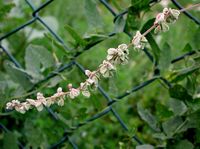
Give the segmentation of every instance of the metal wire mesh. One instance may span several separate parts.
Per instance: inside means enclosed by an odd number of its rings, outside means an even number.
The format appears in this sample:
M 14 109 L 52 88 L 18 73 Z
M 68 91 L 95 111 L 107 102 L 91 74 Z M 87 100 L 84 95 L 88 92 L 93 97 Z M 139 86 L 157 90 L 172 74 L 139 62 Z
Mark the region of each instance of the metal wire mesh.
M 113 108 L 113 104 L 115 104 L 120 100 L 129 95 L 147 86 L 156 80 L 160 80 L 168 86 L 171 87 L 171 84 L 164 78 L 160 76 L 159 75 L 159 70 L 156 68 L 153 78 L 142 83 L 130 89 L 121 95 L 116 97 L 113 100 L 99 84 L 98 89 L 98 90 L 103 96 L 107 101 L 107 106 L 103 110 L 82 122 L 70 128 L 64 133 L 62 138 L 59 139 L 56 143 L 49 147 L 50 148 L 56 148 L 65 142 L 68 141 L 74 149 L 77 149 L 78 147 L 74 141 L 70 138 L 70 134 L 80 127 L 81 127 L 87 124 L 108 114 L 108 113 L 112 113 L 119 123 L 124 131 L 129 131 L 128 127 L 127 126 L 119 115 L 117 111 Z M 39 12 L 53 2 L 55 0 L 49 0 L 47 1 L 37 8 L 28 0 L 24 1 L 29 5 L 32 10 L 32 18 L 25 23 L 16 28 L 4 35 L 4 36 L 0 37 L 0 47 L 6 54 L 10 60 L 14 63 L 16 67 L 20 68 L 24 69 L 23 68 L 20 64 L 10 52 L 3 46 L 2 47 L 1 41 L 5 39 L 28 26 L 37 21 L 38 22 L 44 26 L 52 35 L 56 40 L 64 46 L 66 50 L 70 50 L 70 48 L 64 43 L 63 39 L 48 26 L 39 15 Z M 61 72 L 65 70 L 75 66 L 83 73 L 85 72 L 85 71 L 84 67 L 75 60 L 73 60 L 67 64 L 65 64 L 61 67 L 59 69 L 55 70 L 47 75 L 47 77 L 40 81 L 35 84 L 31 90 L 32 90 L 39 85 L 44 82 L 57 75 Z M 125 14 L 129 11 L 125 10 L 120 13 L 116 13 L 109 3 L 105 0 L 99 0 L 108 10 L 112 14 L 114 18 L 114 22 L 117 18 L 117 17 L 125 15 Z M 171 63 L 175 63 L 183 59 L 188 56 L 190 56 L 196 53 L 197 52 L 193 51 L 185 54 L 171 61 Z M 187 16 L 197 24 L 199 25 L 200 21 L 189 13 L 185 12 L 183 13 Z M 59 119 L 52 109 L 46 107 L 47 110 L 53 118 L 54 120 L 59 121 Z M 153 63 L 154 59 L 150 52 L 145 48 L 143 51 L 144 51 L 146 55 L 150 60 Z M 139 144 L 143 144 L 143 142 L 135 135 L 131 137 L 134 140 Z M 4 126 L 4 125 L 0 123 L 0 128 L 4 131 L 9 133 L 9 129 Z M 175 0 L 172 0 L 175 6 L 176 6 L 180 9 L 184 8 Z M 96 43 L 84 49 L 83 48 L 83 52 L 89 49 L 93 46 L 99 43 L 99 42 Z M 150 0 L 149 4 L 158 2 L 160 0 Z M 22 144 L 19 141 L 18 144 L 20 148 L 24 148 Z M 131 39 L 131 34 L 125 31 L 123 32 L 128 35 Z M 81 51 L 74 56 L 77 57 L 82 53 Z M 108 36 L 112 36 L 116 34 L 115 33 L 112 33 Z

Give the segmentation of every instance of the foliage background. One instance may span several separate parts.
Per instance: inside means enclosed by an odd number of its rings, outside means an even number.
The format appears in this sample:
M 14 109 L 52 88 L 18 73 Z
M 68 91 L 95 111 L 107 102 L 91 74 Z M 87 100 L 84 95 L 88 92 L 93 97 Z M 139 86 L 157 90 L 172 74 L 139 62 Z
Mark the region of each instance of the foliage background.
M 0 122 L 8 128 L 11 132 L 7 133 L 1 131 L 0 136 L 0 146 L 5 149 L 12 148 L 10 149 L 18 148 L 17 141 L 21 142 L 27 148 L 47 148 L 59 140 L 67 128 L 85 120 L 106 107 L 107 103 L 105 99 L 97 91 L 93 91 L 92 96 L 88 99 L 83 97 L 79 97 L 75 100 L 71 101 L 67 100 L 65 106 L 61 108 L 55 105 L 52 108 L 57 114 L 61 120 L 60 122 L 54 121 L 50 116 L 46 110 L 39 112 L 32 110 L 23 115 L 16 112 L 5 112 L 5 103 L 18 96 L 20 100 L 24 100 L 28 90 L 36 83 L 45 77 L 52 71 L 69 62 L 74 54 L 83 50 L 86 45 L 85 40 L 91 43 L 102 38 L 104 40 L 76 58 L 84 67 L 90 70 L 95 70 L 105 57 L 108 48 L 115 47 L 121 43 L 129 43 L 130 39 L 127 35 L 123 33 L 123 27 L 133 35 L 138 29 L 141 30 L 145 23 L 162 10 L 164 6 L 175 7 L 170 1 L 163 0 L 150 7 L 147 0 L 128 0 L 108 1 L 117 12 L 121 12 L 129 7 L 129 14 L 124 16 L 124 21 L 120 19 L 113 23 L 113 17 L 103 5 L 99 1 L 91 0 L 80 1 L 76 0 L 72 1 L 68 0 L 58 0 L 43 9 L 39 14 L 54 31 L 60 35 L 65 42 L 74 51 L 70 52 L 65 52 L 64 48 L 54 41 L 49 33 L 37 22 L 14 34 L 1 42 L 16 58 L 22 65 L 25 69 L 22 71 L 13 66 L 4 52 L 0 50 Z M 75 141 L 80 148 L 135 148 L 142 149 L 149 146 L 139 146 L 129 137 L 137 134 L 142 141 L 146 144 L 150 144 L 155 147 L 165 148 L 198 149 L 200 145 L 200 123 L 199 119 L 200 113 L 200 100 L 199 53 L 194 55 L 174 64 L 170 64 L 171 60 L 187 52 L 200 49 L 200 30 L 199 26 L 182 14 L 177 23 L 170 26 L 170 31 L 157 35 L 153 35 L 158 46 L 157 52 L 155 46 L 149 45 L 146 47 L 155 57 L 158 55 L 159 63 L 157 67 L 161 70 L 160 75 L 172 83 L 173 87 L 169 89 L 162 81 L 158 80 L 144 88 L 128 96 L 123 100 L 113 106 L 120 115 L 129 128 L 129 133 L 125 132 L 114 117 L 110 114 L 89 124 L 78 129 L 71 135 L 71 139 Z M 127 65 L 118 67 L 117 73 L 111 79 L 103 79 L 100 83 L 110 96 L 114 98 L 122 94 L 133 87 L 153 77 L 155 68 L 154 64 L 150 62 L 143 52 L 137 52 L 130 48 L 130 59 Z M 8 1 L 0 0 L 0 37 L 31 18 L 31 10 L 24 0 Z M 37 86 L 34 90 L 28 97 L 35 97 L 35 93 L 40 91 L 47 95 L 53 94 L 58 86 L 65 88 L 68 83 L 73 83 L 75 87 L 86 78 L 75 66 L 72 69 L 64 71 L 53 78 Z M 182 0 L 181 3 L 185 7 L 198 2 L 198 0 Z M 45 1 L 43 0 L 31 1 L 37 7 Z M 66 141 L 60 148 L 71 148 L 70 144 Z M 199 9 L 190 11 L 195 16 L 199 17 Z M 108 35 L 113 32 L 118 33 L 110 38 Z

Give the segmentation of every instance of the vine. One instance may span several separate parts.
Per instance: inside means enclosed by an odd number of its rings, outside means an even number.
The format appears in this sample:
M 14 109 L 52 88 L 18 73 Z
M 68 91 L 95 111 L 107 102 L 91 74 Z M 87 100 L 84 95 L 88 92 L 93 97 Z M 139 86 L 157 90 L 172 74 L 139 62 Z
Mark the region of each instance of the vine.
M 68 84 L 68 91 L 65 92 L 61 87 L 58 88 L 56 93 L 51 96 L 47 97 L 45 97 L 41 92 L 37 93 L 37 99 L 28 99 L 27 98 L 25 102 L 21 102 L 18 100 L 11 100 L 13 101 L 7 103 L 6 105 L 6 109 L 12 110 L 14 109 L 19 112 L 24 114 L 25 112 L 34 107 L 37 108 L 38 111 L 42 111 L 44 106 L 48 107 L 55 103 L 59 105 L 59 106 L 63 106 L 64 105 L 64 101 L 67 97 L 71 99 L 75 98 L 81 94 L 86 97 L 90 97 L 91 92 L 90 94 L 89 88 L 97 88 L 99 80 L 101 79 L 101 77 L 105 78 L 113 76 L 113 72 L 116 71 L 116 66 L 120 64 L 124 65 L 128 62 L 128 58 L 129 52 L 128 47 L 133 46 L 135 50 L 142 50 L 148 42 L 145 36 L 154 29 L 155 34 L 156 33 L 165 32 L 169 30 L 169 24 L 175 23 L 178 19 L 180 13 L 198 6 L 200 6 L 200 4 L 197 4 L 190 7 L 179 10 L 168 8 L 164 8 L 162 13 L 160 13 L 157 15 L 155 20 L 153 26 L 148 29 L 147 31 L 142 34 L 138 30 L 132 40 L 128 45 L 126 44 L 121 44 L 116 48 L 109 48 L 107 52 L 107 55 L 106 60 L 103 60 L 102 64 L 99 65 L 98 69 L 94 71 L 86 70 L 85 73 L 88 78 L 83 82 L 82 82 L 78 88 L 74 88 L 72 84 Z

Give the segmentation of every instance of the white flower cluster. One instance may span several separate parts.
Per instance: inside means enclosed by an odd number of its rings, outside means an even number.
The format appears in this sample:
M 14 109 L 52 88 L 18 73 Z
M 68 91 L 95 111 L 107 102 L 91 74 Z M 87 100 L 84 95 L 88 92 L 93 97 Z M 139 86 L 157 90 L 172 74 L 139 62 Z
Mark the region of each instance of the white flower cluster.
M 138 51 L 144 49 L 145 46 L 148 41 L 147 40 L 139 31 L 137 31 L 135 36 L 134 36 L 132 40 L 132 44 L 134 45 L 134 49 Z
M 111 62 L 109 63 L 113 65 L 120 64 L 126 64 L 128 61 L 128 54 L 129 56 L 128 46 L 126 44 L 122 44 L 117 47 L 119 48 L 109 48 L 107 53 L 108 53 L 107 57 L 107 61 Z M 109 68 L 111 68 L 110 66 Z
M 98 70 L 92 72 L 88 70 L 85 71 L 85 73 L 88 78 L 85 82 L 80 83 L 80 84 L 79 88 L 73 88 L 72 84 L 68 84 L 68 91 L 64 93 L 61 87 L 58 88 L 56 93 L 54 95 L 45 98 L 43 94 L 41 93 L 37 93 L 37 98 L 36 100 L 32 99 L 28 99 L 27 98 L 25 102 L 21 102 L 18 100 L 11 100 L 13 101 L 7 103 L 6 105 L 6 109 L 12 110 L 14 109 L 19 112 L 24 114 L 25 112 L 34 107 L 39 111 L 42 111 L 45 106 L 48 107 L 56 103 L 60 106 L 63 106 L 64 104 L 65 97 L 67 97 L 71 99 L 75 98 L 81 94 L 86 97 L 90 97 L 89 87 L 97 88 L 99 79 L 101 74 L 104 77 L 109 77 L 113 75 L 113 71 L 116 70 L 115 64 L 123 64 L 127 63 L 128 59 L 128 53 L 129 55 L 128 47 L 126 44 L 122 44 L 117 47 L 119 48 L 112 48 L 108 49 L 108 52 L 107 59 L 103 61 L 102 65 L 101 63 Z
M 115 48 L 109 48 L 107 52 L 107 55 L 106 60 L 104 60 L 102 64 L 100 64 L 97 70 L 92 72 L 88 70 L 85 71 L 86 76 L 88 77 L 85 82 L 80 83 L 80 86 L 77 88 L 73 88 L 72 84 L 68 84 L 68 91 L 64 93 L 61 87 L 58 88 L 56 93 L 54 95 L 45 98 L 42 93 L 37 93 L 37 98 L 36 100 L 32 99 L 26 99 L 26 101 L 25 102 L 21 102 L 17 100 L 11 100 L 13 101 L 7 103 L 6 105 L 6 109 L 15 110 L 21 113 L 24 113 L 30 109 L 34 107 L 39 111 L 41 111 L 44 107 L 44 106 L 48 107 L 55 103 L 59 105 L 59 106 L 63 106 L 64 104 L 65 97 L 67 97 L 71 99 L 75 98 L 81 94 L 86 97 L 90 97 L 89 87 L 96 88 L 97 88 L 98 84 L 99 79 L 100 81 L 100 76 L 102 76 L 106 78 L 112 76 L 114 71 L 116 70 L 116 65 L 119 64 L 125 64 L 128 62 L 128 58 L 129 52 L 128 47 L 126 44 L 122 44 Z M 180 13 L 178 10 L 165 8 L 162 13 L 159 13 L 156 17 L 156 19 L 154 23 L 156 26 L 155 32 L 165 31 L 169 28 L 167 23 L 173 23 L 177 20 Z M 147 42 L 147 40 L 138 30 L 133 38 L 132 43 L 135 49 L 139 50 L 144 48 L 144 47 Z M 145 34 L 146 34 L 152 30 L 147 30 Z
M 177 20 L 180 14 L 180 11 L 178 10 L 169 8 L 168 10 L 168 8 L 164 8 L 162 13 L 160 13 L 156 16 L 156 20 L 155 20 L 154 24 L 157 25 L 157 26 L 154 31 L 156 32 L 154 33 L 158 33 L 162 31 L 165 32 L 169 30 L 169 28 L 168 24 L 175 23 Z
M 12 100 L 12 101 L 7 103 L 6 105 L 6 109 L 12 110 L 14 109 L 19 112 L 22 113 L 24 113 L 30 109 L 34 107 L 37 108 L 38 111 L 42 111 L 44 106 L 46 106 L 48 107 L 55 103 L 56 103 L 60 106 L 63 106 L 64 104 L 64 100 L 65 94 L 66 93 L 62 92 L 62 88 L 60 86 L 57 90 L 57 94 L 56 92 L 53 96 L 46 98 L 45 98 L 41 92 L 37 93 L 37 98 L 36 100 L 32 99 L 27 99 L 25 100 L 27 101 L 19 103 L 21 102 L 17 100 Z
M 104 60 L 102 64 L 98 67 L 100 67 L 100 72 L 102 75 L 102 76 L 106 78 L 112 76 L 113 75 L 113 71 L 116 70 L 115 66 L 110 62 L 106 60 Z

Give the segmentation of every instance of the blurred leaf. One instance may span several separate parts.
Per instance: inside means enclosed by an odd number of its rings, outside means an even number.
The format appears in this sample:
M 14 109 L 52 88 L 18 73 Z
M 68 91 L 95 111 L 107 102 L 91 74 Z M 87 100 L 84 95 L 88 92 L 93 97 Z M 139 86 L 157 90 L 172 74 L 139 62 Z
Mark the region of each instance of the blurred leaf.
M 24 132 L 26 137 L 28 141 L 27 146 L 26 144 L 27 148 L 47 148 L 47 142 L 46 144 L 47 139 L 45 139 L 46 134 L 41 131 L 41 127 L 38 127 L 38 125 L 36 125 L 36 122 L 42 121 L 41 122 L 45 123 L 45 121 L 41 119 L 40 119 L 33 121 L 32 122 L 31 118 L 27 118 L 24 124 Z
M 159 103 L 157 103 L 156 106 L 156 116 L 160 119 L 167 118 L 173 115 L 173 111 L 172 113 L 168 108 L 167 106 L 166 108 L 166 106 Z
M 138 10 L 137 11 L 145 10 L 149 8 L 149 0 L 131 0 L 131 3 L 134 8 Z
M 193 56 L 193 60 L 194 60 L 196 65 L 200 65 L 200 54 L 199 50 L 197 51 L 196 52 L 196 53 L 194 57 Z
M 169 102 L 169 108 L 173 111 L 175 115 L 181 116 L 182 115 L 187 111 L 187 106 L 184 104 L 185 103 L 179 100 L 174 99 L 170 99 Z
M 145 145 L 140 145 L 136 146 L 136 149 L 154 149 L 154 147 L 153 146 L 148 144 L 143 144 Z
M 63 52 L 61 53 L 69 53 L 72 51 L 67 49 L 66 48 L 63 44 L 62 44 L 56 40 L 55 41 L 55 37 L 54 39 L 50 34 L 51 33 L 45 33 L 44 35 L 47 39 L 53 43 L 53 45 L 59 49 L 62 49 Z
M 200 41 L 200 37 L 199 39 L 200 31 L 200 26 L 196 31 L 194 35 L 193 36 L 192 42 L 194 46 L 194 48 L 197 48 L 194 50 L 199 50 L 200 48 L 200 43 L 199 45 Z
M 172 98 L 174 98 L 184 101 L 188 100 L 192 100 L 192 97 L 183 86 L 177 84 L 175 85 L 169 89 L 169 93 Z
M 17 140 L 16 135 L 15 137 L 14 133 L 10 132 L 6 132 L 4 135 L 3 142 L 3 149 L 18 149 Z
M 58 84 L 63 80 L 60 76 L 56 76 L 52 78 L 48 81 L 48 87 L 50 88 L 54 87 Z
M 84 120 L 86 119 L 87 115 L 87 108 L 85 107 L 83 107 L 79 109 L 78 112 L 78 116 L 80 119 L 81 120 L 85 121 Z
M 132 6 L 128 8 L 128 13 L 126 21 L 126 29 L 129 33 L 132 30 L 138 30 L 138 27 L 139 29 L 141 23 L 141 19 L 140 15 L 141 11 L 146 10 L 150 9 L 149 8 L 149 0 L 132 0 L 131 2 Z
M 199 130 L 200 126 L 200 118 L 199 120 L 200 114 L 200 110 L 198 110 L 192 113 L 187 116 L 187 120 L 189 124 L 190 128 L 198 128 Z
M 160 129 L 158 125 L 158 123 L 156 119 L 148 110 L 144 109 L 143 108 L 138 102 L 137 106 L 138 114 L 140 115 L 141 119 L 148 123 L 148 124 L 152 129 L 156 131 L 160 131 Z
M 108 36 L 100 34 L 90 34 L 86 36 L 84 36 L 84 40 L 87 41 L 87 46 L 91 46 L 100 42 L 108 38 Z
M 190 75 L 189 77 L 188 75 L 186 82 L 187 80 L 186 85 L 186 87 L 189 93 L 190 92 L 191 94 L 195 94 L 196 88 L 198 86 L 197 77 L 194 75 Z
M 83 39 L 82 38 L 71 26 L 67 25 L 65 25 L 65 28 L 74 39 L 75 40 L 77 45 L 84 46 L 88 43 Z
M 186 102 L 189 107 L 194 111 L 196 111 L 200 109 L 200 98 L 196 98 L 192 100 Z
M 158 66 L 161 71 L 167 71 L 171 63 L 171 49 L 169 44 L 167 43 L 166 42 L 162 48 L 160 55 L 159 64 L 159 66 Z
M 109 78 L 108 83 L 108 89 L 111 97 L 112 96 L 114 97 L 118 94 L 119 90 L 118 89 L 115 81 L 114 78 Z
M 4 66 L 7 72 L 13 81 L 18 84 L 22 87 L 23 87 L 24 90 L 27 90 L 31 88 L 33 84 L 31 83 L 29 79 L 30 79 L 26 72 L 24 70 L 20 69 L 15 66 L 14 65 L 14 64 L 10 62 L 6 62 Z
M 128 13 L 126 21 L 126 27 L 125 27 L 128 32 L 130 32 L 132 30 L 138 30 L 138 29 L 140 26 L 141 22 L 139 16 L 139 12 L 134 8 L 136 7 L 132 6 L 128 8 Z
M 176 71 L 171 74 L 169 79 L 170 79 L 172 83 L 178 82 L 183 80 L 184 79 L 198 70 L 199 70 L 200 66 L 200 65 L 195 65 L 190 67 L 177 71 Z
M 52 45 L 51 47 L 53 51 L 52 55 L 53 55 L 56 61 L 56 66 L 59 67 L 60 65 L 61 64 L 67 62 L 65 61 L 70 61 L 73 57 L 74 59 L 73 54 L 77 51 L 73 50 L 69 50 L 68 47 L 67 47 L 56 40 L 49 34 L 51 33 L 45 33 L 44 35 L 51 43 L 52 41 Z
M 160 53 L 161 51 L 159 47 L 156 42 L 151 33 L 152 31 L 146 35 L 146 39 L 147 39 L 150 45 L 154 56 L 156 61 L 158 62 L 160 57 Z M 147 21 L 144 25 L 141 31 L 143 33 L 151 27 L 154 23 L 154 19 L 151 19 Z
M 180 140 L 180 141 L 176 143 L 173 147 L 173 149 L 193 149 L 194 147 L 194 146 L 190 141 L 186 140 Z
M 26 71 L 27 73 L 33 77 L 33 80 L 34 82 L 39 80 L 43 78 L 42 74 L 40 73 L 43 71 L 47 68 L 52 67 L 54 64 L 54 60 L 52 54 L 45 48 L 41 46 L 33 45 L 29 45 L 26 49 L 25 57 Z
M 85 13 L 87 14 L 85 14 L 89 25 L 90 27 L 95 29 L 103 27 L 102 26 L 102 19 L 97 9 L 96 2 L 95 4 L 94 0 L 85 0 Z
M 177 117 L 173 117 L 162 123 L 162 126 L 165 133 L 168 137 L 172 137 L 176 132 L 177 129 L 183 122 L 181 117 L 175 116 Z
M 155 133 L 154 132 L 153 137 L 161 140 L 166 140 L 168 137 L 163 133 Z
M 117 17 L 117 19 L 115 21 L 115 25 L 114 32 L 116 33 L 120 33 L 124 31 L 125 25 L 125 19 L 124 21 L 123 16 L 121 16 Z
M 192 51 L 192 48 L 190 44 L 188 43 L 187 43 L 182 51 L 184 52 L 188 52 Z
M 0 1 L 0 19 L 1 21 L 4 17 L 8 16 L 7 15 L 15 5 L 14 3 L 3 4 L 5 3 L 2 1 Z

